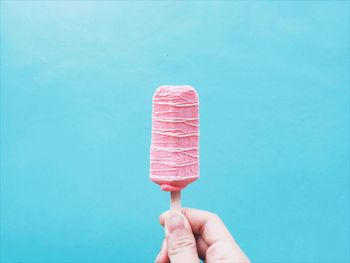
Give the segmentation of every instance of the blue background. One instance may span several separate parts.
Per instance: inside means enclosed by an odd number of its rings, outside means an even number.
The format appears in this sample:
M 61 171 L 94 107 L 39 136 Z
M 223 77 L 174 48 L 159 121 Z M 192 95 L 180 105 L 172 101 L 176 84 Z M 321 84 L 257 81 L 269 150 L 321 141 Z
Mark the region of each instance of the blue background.
M 164 233 L 158 222 L 158 215 L 169 207 L 169 196 L 148 180 L 151 127 L 151 101 L 154 89 L 163 84 L 190 84 L 197 88 L 201 103 L 201 178 L 183 192 L 183 205 L 213 211 L 221 216 L 243 249 L 254 262 L 349 262 L 349 6 L 349 1 L 181 2 L 1 1 L 1 261 L 6 262 L 151 262 L 156 256 Z

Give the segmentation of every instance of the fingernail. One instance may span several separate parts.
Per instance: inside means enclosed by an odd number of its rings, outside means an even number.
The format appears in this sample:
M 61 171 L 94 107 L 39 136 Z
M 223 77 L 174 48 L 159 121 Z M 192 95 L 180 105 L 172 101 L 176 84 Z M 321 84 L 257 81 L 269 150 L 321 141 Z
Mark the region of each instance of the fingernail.
M 184 227 L 184 220 L 182 216 L 180 215 L 173 215 L 167 220 L 166 221 L 165 226 L 166 224 L 166 229 L 168 233 L 172 233 L 177 230 L 185 228 Z

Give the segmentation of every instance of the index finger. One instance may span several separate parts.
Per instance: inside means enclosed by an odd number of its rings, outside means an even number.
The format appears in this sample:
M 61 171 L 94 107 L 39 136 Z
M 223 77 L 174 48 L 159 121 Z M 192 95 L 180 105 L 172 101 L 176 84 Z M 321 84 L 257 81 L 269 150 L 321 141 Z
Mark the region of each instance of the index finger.
M 225 242 L 236 243 L 228 230 L 220 218 L 215 214 L 207 211 L 189 208 L 185 208 L 181 210 L 189 221 L 191 226 L 194 233 L 201 236 L 206 243 L 210 246 L 214 243 L 219 242 Z

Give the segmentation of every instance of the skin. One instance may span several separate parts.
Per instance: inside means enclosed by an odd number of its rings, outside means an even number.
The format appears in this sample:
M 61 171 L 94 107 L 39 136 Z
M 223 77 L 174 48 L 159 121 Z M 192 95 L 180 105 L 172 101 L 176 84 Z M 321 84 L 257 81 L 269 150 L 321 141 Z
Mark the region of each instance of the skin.
M 160 216 L 160 224 L 165 227 L 165 237 L 160 251 L 155 261 L 157 263 L 191 263 L 203 261 L 207 263 L 250 263 L 249 259 L 240 248 L 220 218 L 211 212 L 189 208 L 185 208 L 180 211 L 167 211 Z

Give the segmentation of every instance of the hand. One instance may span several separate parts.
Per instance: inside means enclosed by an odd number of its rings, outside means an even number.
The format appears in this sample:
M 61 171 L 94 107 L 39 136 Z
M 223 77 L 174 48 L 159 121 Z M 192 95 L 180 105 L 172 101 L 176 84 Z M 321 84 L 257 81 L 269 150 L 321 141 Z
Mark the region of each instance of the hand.
M 161 250 L 156 259 L 156 263 L 197 263 L 200 259 L 208 263 L 219 263 L 223 262 L 232 263 L 234 262 L 247 263 L 251 262 L 239 247 L 219 217 L 212 213 L 196 209 L 184 208 L 181 213 L 176 211 L 167 211 L 160 216 L 160 222 L 165 228 L 165 238 Z

